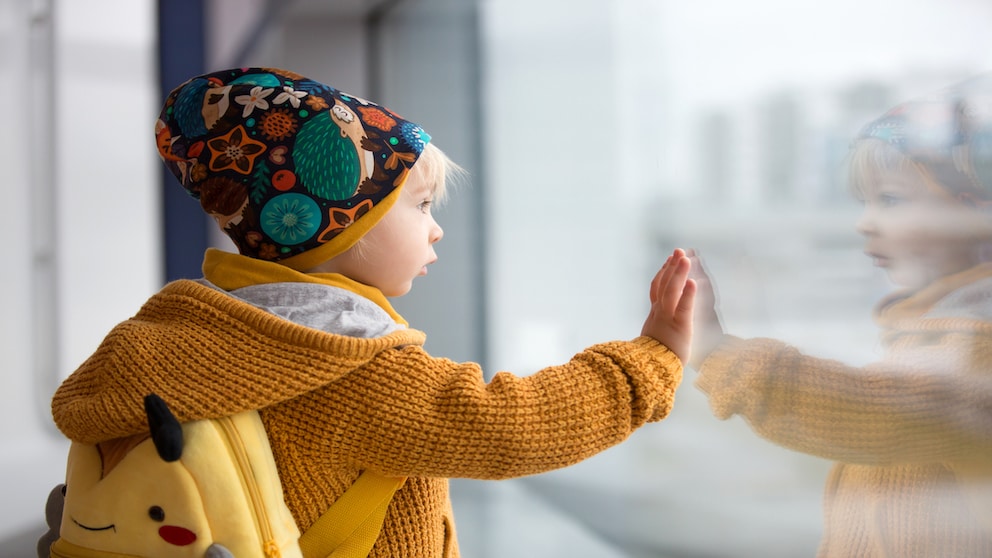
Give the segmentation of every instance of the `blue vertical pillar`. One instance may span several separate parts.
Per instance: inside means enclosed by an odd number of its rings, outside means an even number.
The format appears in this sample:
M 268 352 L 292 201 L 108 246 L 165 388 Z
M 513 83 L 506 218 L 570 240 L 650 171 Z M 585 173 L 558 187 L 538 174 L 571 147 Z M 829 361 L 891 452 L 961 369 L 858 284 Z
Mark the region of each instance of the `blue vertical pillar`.
M 203 73 L 205 66 L 205 27 L 204 0 L 158 0 L 160 101 L 164 101 L 172 89 L 191 77 Z M 200 278 L 203 252 L 208 246 L 207 220 L 197 203 L 179 185 L 176 178 L 162 165 L 163 252 L 165 260 L 164 268 L 167 281 L 183 278 Z

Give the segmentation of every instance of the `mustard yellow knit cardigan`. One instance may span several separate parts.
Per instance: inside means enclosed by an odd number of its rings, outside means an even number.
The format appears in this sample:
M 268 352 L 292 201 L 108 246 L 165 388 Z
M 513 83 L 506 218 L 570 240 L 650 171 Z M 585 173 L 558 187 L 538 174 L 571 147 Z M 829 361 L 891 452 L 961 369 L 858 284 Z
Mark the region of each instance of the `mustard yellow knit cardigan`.
M 910 296 L 893 296 L 875 311 L 885 352 L 884 359 L 864 367 L 850 367 L 838 361 L 811 357 L 778 340 L 729 338 L 703 362 L 696 385 L 707 394 L 716 417 L 742 416 L 759 435 L 786 447 L 837 461 L 826 483 L 824 532 L 818 556 L 847 558 L 992 557 L 992 265 L 984 265 L 944 279 Z
M 261 408 L 289 507 L 303 531 L 366 469 L 409 479 L 395 495 L 371 557 L 408 557 L 458 556 L 447 483 L 447 478 L 502 479 L 538 473 L 574 464 L 620 442 L 645 423 L 663 419 L 670 411 L 682 371 L 678 357 L 654 340 L 646 337 L 594 345 L 567 362 L 521 378 L 502 371 L 486 383 L 478 365 L 431 357 L 422 348 L 424 333 L 406 328 L 374 340 L 344 337 L 293 324 L 196 282 L 183 280 L 167 284 L 132 318 L 114 327 L 93 355 L 62 384 L 52 400 L 54 422 L 69 439 L 92 443 L 145 431 L 142 396 L 153 391 L 165 399 L 181 421 L 224 415 Z

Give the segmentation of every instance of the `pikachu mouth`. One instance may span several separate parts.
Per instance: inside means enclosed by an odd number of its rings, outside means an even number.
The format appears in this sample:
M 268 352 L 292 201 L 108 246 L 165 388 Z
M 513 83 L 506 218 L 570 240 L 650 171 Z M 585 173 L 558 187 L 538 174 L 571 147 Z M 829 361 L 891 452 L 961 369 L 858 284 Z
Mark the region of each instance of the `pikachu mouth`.
M 116 528 L 115 524 L 111 524 L 107 526 L 101 527 L 93 527 L 85 525 L 72 518 L 73 523 L 74 523 L 81 528 L 90 531 L 101 531 L 112 530 L 116 533 Z

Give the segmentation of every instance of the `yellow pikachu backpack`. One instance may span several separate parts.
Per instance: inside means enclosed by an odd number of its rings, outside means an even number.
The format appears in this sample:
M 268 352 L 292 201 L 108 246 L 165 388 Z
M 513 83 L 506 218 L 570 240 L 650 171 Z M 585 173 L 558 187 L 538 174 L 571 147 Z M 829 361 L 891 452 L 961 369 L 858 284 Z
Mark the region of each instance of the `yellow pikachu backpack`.
M 366 557 L 378 535 L 391 496 L 405 479 L 381 477 L 366 471 L 302 538 L 285 501 L 266 433 L 256 410 L 228 417 L 179 423 L 161 398 L 153 394 L 144 398 L 150 433 L 97 446 L 75 442 L 70 445 L 65 485 L 53 490 L 48 507 L 50 531 L 39 543 L 39 555 L 54 558 L 317 558 Z

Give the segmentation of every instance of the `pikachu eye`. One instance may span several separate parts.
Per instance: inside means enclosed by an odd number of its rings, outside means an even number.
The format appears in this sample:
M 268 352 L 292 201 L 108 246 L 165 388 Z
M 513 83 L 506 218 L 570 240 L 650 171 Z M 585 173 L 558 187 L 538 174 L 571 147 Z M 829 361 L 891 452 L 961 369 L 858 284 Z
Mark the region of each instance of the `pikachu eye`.
M 149 517 L 156 522 L 160 522 L 164 521 L 165 517 L 165 512 L 161 507 L 157 506 L 151 506 L 148 511 Z

